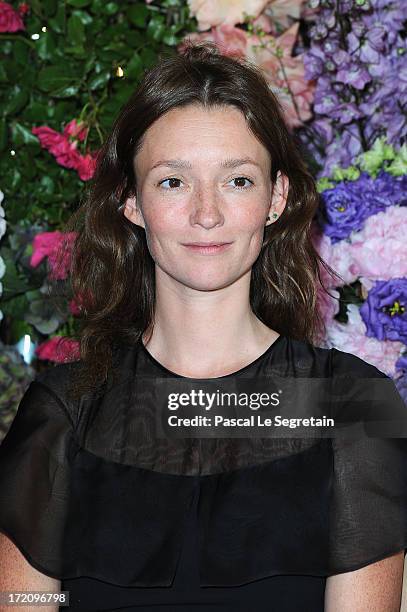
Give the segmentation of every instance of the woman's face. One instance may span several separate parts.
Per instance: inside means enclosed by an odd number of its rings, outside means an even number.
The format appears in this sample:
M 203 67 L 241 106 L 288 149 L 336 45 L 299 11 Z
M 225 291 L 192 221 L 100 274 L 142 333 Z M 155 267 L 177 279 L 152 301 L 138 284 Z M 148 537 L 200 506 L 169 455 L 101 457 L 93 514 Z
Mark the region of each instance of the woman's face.
M 129 220 L 145 228 L 148 247 L 157 267 L 183 285 L 199 290 L 213 290 L 229 285 L 250 271 L 259 254 L 264 236 L 265 224 L 273 221 L 270 211 L 272 188 L 270 177 L 270 157 L 267 150 L 248 129 L 243 114 L 232 106 L 207 110 L 200 106 L 190 106 L 171 110 L 152 124 L 145 134 L 143 144 L 134 160 L 137 183 L 137 197 L 127 199 L 124 213 Z M 272 212 L 282 213 L 288 192 L 288 179 L 281 174 L 274 190 Z M 184 245 L 197 242 L 206 243 L 230 243 L 227 248 L 213 252 L 202 252 Z M 271 221 L 265 221 L 269 214 Z

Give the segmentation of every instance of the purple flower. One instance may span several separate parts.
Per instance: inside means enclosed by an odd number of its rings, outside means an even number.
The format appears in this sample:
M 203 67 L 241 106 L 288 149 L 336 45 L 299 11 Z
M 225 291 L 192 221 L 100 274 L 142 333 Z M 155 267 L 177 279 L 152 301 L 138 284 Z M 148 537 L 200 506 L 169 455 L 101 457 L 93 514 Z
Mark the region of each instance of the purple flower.
M 323 203 L 322 207 L 317 211 L 317 219 L 323 230 L 331 239 L 333 243 L 348 237 L 352 231 L 362 229 L 365 219 L 389 206 L 399 204 L 405 201 L 406 196 L 403 191 L 406 185 L 406 177 L 394 177 L 382 170 L 375 180 L 363 171 L 357 180 L 340 182 L 334 188 L 326 190 L 321 194 Z
M 377 281 L 369 292 L 367 300 L 362 305 L 360 309 L 360 313 L 367 329 L 366 335 L 370 337 L 374 337 L 381 341 L 386 340 L 399 341 L 407 344 L 407 278 L 398 278 L 385 281 Z
M 378 210 L 382 210 L 391 205 L 407 205 L 407 175 L 396 177 L 391 175 L 383 170 L 381 170 L 375 179 L 371 181 L 371 195 L 374 200 Z
M 319 166 L 322 158 L 322 166 L 316 177 L 329 175 L 334 166 L 347 167 L 355 162 L 355 157 L 369 149 L 378 137 L 385 136 L 389 144 L 397 147 L 407 136 L 407 123 L 404 115 L 407 104 L 407 86 L 406 43 L 404 33 L 404 15 L 399 3 L 392 0 L 367 0 L 363 3 L 340 0 L 336 3 L 329 1 L 320 4 L 320 9 L 315 19 L 315 25 L 309 29 L 310 47 L 304 54 L 306 79 L 317 81 L 314 96 L 314 119 L 305 127 L 299 128 L 299 136 Z M 332 124 L 332 135 L 327 134 L 324 143 L 317 137 L 313 139 L 311 133 L 316 123 L 325 120 Z M 335 23 L 335 27 L 330 28 L 330 23 Z
M 406 404 L 407 406 L 407 373 L 406 373 L 394 381 L 398 391 L 400 395 Z
M 337 184 L 334 188 L 326 190 L 322 193 L 323 206 L 317 211 L 317 219 L 324 233 L 328 235 L 334 243 L 349 236 L 351 232 L 362 228 L 365 220 L 371 213 L 367 205 L 366 207 L 355 187 L 354 182 L 342 182 Z
M 407 352 L 406 352 L 398 359 L 395 365 L 396 366 L 396 370 L 401 370 L 407 373 Z
M 336 75 L 336 79 L 344 84 L 351 85 L 357 89 L 362 90 L 365 86 L 365 85 L 371 81 L 371 77 L 367 69 L 355 63 L 343 70 L 339 70 Z

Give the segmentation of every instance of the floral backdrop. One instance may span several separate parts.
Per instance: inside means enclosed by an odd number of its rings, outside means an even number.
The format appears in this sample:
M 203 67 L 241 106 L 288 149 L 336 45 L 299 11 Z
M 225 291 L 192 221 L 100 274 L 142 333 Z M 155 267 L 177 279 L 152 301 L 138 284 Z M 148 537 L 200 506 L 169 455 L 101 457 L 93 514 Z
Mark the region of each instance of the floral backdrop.
M 224 55 L 248 58 L 262 68 L 270 87 L 282 103 L 288 125 L 318 183 L 321 204 L 313 222 L 313 242 L 324 259 L 342 276 L 341 285 L 324 276 L 332 297 L 321 291 L 319 305 L 326 327 L 317 344 L 352 352 L 391 376 L 407 402 L 407 219 L 406 194 L 407 169 L 406 122 L 407 72 L 403 3 L 399 0 L 216 0 L 183 0 L 106 2 L 102 0 L 33 0 L 29 2 L 0 2 L 0 41 L 3 55 L 0 65 L 0 370 L 0 438 L 6 430 L 21 396 L 36 370 L 79 358 L 74 334 L 78 307 L 69 292 L 69 259 L 58 266 L 54 253 L 61 241 L 75 241 L 75 236 L 61 233 L 64 222 L 78 205 L 93 174 L 97 154 L 114 117 L 134 89 L 145 68 L 155 64 L 161 51 L 181 53 L 185 39 L 214 41 Z M 62 283 L 57 301 L 49 299 L 48 289 L 51 280 Z M 69 340 L 59 347 L 61 336 Z

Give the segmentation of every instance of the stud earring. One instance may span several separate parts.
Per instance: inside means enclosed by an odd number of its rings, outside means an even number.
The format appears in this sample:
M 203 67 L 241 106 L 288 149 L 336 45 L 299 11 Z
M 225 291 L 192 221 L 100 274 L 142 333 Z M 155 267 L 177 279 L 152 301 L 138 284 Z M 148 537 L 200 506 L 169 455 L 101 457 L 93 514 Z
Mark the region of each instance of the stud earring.
M 275 220 L 278 216 L 278 215 L 277 213 L 273 213 L 273 217 Z M 269 217 L 268 215 L 267 220 L 270 220 L 270 216 Z

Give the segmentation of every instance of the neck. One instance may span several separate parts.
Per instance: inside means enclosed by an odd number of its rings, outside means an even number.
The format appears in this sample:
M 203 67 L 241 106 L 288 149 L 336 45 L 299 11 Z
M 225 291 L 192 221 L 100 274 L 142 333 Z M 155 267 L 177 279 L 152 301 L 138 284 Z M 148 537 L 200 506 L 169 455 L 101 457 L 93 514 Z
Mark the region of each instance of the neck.
M 143 342 L 151 354 L 167 368 L 182 375 L 192 377 L 221 376 L 237 370 L 253 361 L 266 350 L 279 335 L 260 321 L 251 310 L 249 299 L 250 272 L 231 285 L 217 290 L 201 291 L 193 289 L 175 281 L 167 275 L 156 278 L 156 297 L 154 327 L 143 335 Z

